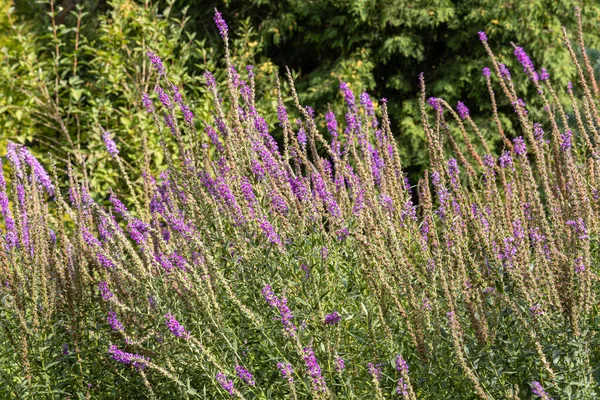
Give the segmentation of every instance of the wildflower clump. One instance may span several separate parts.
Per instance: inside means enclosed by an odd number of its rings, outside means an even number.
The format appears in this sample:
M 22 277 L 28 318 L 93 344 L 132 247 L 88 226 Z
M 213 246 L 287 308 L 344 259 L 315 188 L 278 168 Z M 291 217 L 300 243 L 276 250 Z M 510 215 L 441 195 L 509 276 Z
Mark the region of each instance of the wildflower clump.
M 186 398 L 385 398 L 392 394 L 406 399 L 513 398 L 594 398 L 600 394 L 594 372 L 600 361 L 597 326 L 600 211 L 600 104 L 590 60 L 578 58 L 568 35 L 563 38 L 578 72 L 577 84 L 554 88 L 554 72 L 539 68 L 522 47 L 514 46 L 515 61 L 524 67 L 512 73 L 493 52 L 485 32 L 478 36 L 491 61 L 481 67 L 491 102 L 479 105 L 494 123 L 491 132 L 478 126 L 481 111 L 428 95 L 424 74 L 419 75 L 421 127 L 429 152 L 429 169 L 417 180 L 407 179 L 384 99 L 377 100 L 343 81 L 338 84 L 346 115 L 301 104 L 290 73 L 273 77 L 278 89 L 270 119 L 258 112 L 255 68 L 235 65 L 229 50 L 230 32 L 220 12 L 215 13 L 216 30 L 225 43 L 225 84 L 218 83 L 212 72 L 205 72 L 203 106 L 211 109 L 212 119 L 200 120 L 183 87 L 178 87 L 158 54 L 147 52 L 155 84 L 140 96 L 139 107 L 153 116 L 157 136 L 168 136 L 176 145 L 161 147 L 168 169 L 153 172 L 146 163 L 141 177 L 130 177 L 119 145 L 126 139 L 102 132 L 107 158 L 122 170 L 123 187 L 142 193 L 127 203 L 117 189 L 102 200 L 89 191 L 92 172 L 68 165 L 69 187 L 59 186 L 53 161 L 36 157 L 22 145 L 8 144 L 0 180 L 0 209 L 3 221 L 0 241 L 1 361 L 9 397 L 22 398 L 37 390 L 62 396 Z M 495 91 L 502 93 L 505 108 L 515 110 L 511 120 L 499 119 Z M 519 133 L 512 138 L 503 130 L 508 121 Z M 578 30 L 577 45 L 583 50 L 583 38 Z

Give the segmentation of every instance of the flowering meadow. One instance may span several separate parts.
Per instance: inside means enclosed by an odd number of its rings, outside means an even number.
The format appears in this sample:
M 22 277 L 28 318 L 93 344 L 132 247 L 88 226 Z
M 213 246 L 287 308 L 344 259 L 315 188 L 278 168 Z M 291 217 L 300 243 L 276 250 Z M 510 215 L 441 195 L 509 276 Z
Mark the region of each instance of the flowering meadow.
M 142 99 L 145 110 L 155 122 L 155 132 L 139 131 L 144 150 L 138 157 L 144 187 L 136 187 L 123 164 L 119 138 L 101 127 L 105 149 L 131 193 L 130 202 L 113 193 L 106 199 L 92 199 L 88 174 L 69 167 L 69 186 L 60 185 L 52 155 L 38 160 L 25 146 L 8 143 L 0 181 L 2 224 L 0 263 L 0 398 L 137 399 L 237 398 L 256 399 L 356 398 L 365 399 L 593 399 L 600 395 L 599 269 L 600 197 L 600 92 L 584 47 L 582 30 L 564 33 L 564 43 L 577 70 L 577 80 L 566 87 L 553 87 L 553 72 L 533 63 L 524 48 L 511 44 L 522 69 L 510 71 L 494 54 L 483 31 L 478 36 L 490 60 L 480 67 L 489 92 L 488 112 L 502 146 L 499 154 L 470 116 L 468 105 L 428 96 L 424 74 L 419 75 L 421 121 L 429 152 L 429 169 L 416 183 L 406 178 L 383 98 L 377 101 L 342 81 L 338 86 L 345 101 L 345 116 L 300 104 L 290 72 L 275 77 L 278 100 L 272 111 L 280 123 L 274 131 L 257 110 L 253 66 L 234 65 L 229 50 L 229 28 L 217 10 L 213 19 L 225 46 L 226 85 L 218 85 L 211 70 L 204 73 L 213 119 L 197 120 L 182 90 L 169 80 L 169 71 L 159 55 L 148 49 L 155 85 Z M 174 151 L 163 145 L 166 171 L 152 171 L 147 144 L 149 134 L 177 143 Z M 498 115 L 496 95 L 506 97 L 514 108 L 512 123 L 522 136 L 509 138 Z M 533 98 L 520 98 L 523 87 L 535 88 Z

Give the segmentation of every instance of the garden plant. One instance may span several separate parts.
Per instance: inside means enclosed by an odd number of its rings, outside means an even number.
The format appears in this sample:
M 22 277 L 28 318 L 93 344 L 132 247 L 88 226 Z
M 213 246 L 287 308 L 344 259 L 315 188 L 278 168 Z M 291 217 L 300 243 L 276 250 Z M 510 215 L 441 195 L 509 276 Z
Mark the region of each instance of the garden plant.
M 114 192 L 102 200 L 89 195 L 93 171 L 81 171 L 81 161 L 68 162 L 68 185 L 60 179 L 52 155 L 36 158 L 26 146 L 9 142 L 0 177 L 0 204 L 3 226 L 0 244 L 0 398 L 108 398 L 385 399 L 593 399 L 600 395 L 599 269 L 600 197 L 600 93 L 583 39 L 580 9 L 575 9 L 579 29 L 572 33 L 563 28 L 563 42 L 578 73 L 576 82 L 554 87 L 553 71 L 534 64 L 523 47 L 510 43 L 520 68 L 510 70 L 489 45 L 485 31 L 478 38 L 489 57 L 480 77 L 489 90 L 488 112 L 504 150 L 496 155 L 462 101 L 453 106 L 442 98 L 427 96 L 424 74 L 419 75 L 421 128 L 427 141 L 429 164 L 419 181 L 407 180 L 388 116 L 386 99 L 375 100 L 340 80 L 346 115 L 336 115 L 331 108 L 316 110 L 300 102 L 291 72 L 272 76 L 276 105 L 259 109 L 254 66 L 233 63 L 228 26 L 216 9 L 213 21 L 224 43 L 225 69 L 222 81 L 206 70 L 203 83 L 211 117 L 197 118 L 161 58 L 149 42 L 144 50 L 152 68 L 147 91 L 140 94 L 139 109 L 155 124 L 137 127 L 139 176 L 131 176 L 124 163 L 120 139 L 97 118 L 97 135 L 130 195 L 127 203 Z M 520 136 L 508 136 L 496 107 L 500 95 L 513 105 L 512 123 Z M 158 137 L 166 170 L 156 172 L 148 146 L 148 137 Z M 534 96 L 522 98 L 521 87 L 533 89 Z M 276 133 L 266 121 L 277 120 Z

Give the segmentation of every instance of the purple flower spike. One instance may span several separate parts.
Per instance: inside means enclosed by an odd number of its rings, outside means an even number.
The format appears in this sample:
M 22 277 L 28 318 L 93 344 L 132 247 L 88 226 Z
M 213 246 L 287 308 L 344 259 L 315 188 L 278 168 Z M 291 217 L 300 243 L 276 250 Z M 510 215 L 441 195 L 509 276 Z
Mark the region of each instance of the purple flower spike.
M 438 112 L 441 113 L 443 109 L 442 106 L 440 99 L 434 97 L 430 97 L 428 100 L 428 104 Z
M 479 40 L 483 42 L 487 42 L 488 39 L 486 33 L 482 31 L 480 31 L 478 32 Z
M 284 362 L 280 362 L 276 364 L 283 378 L 287 380 L 290 384 L 294 382 L 293 372 L 293 368 L 291 364 L 283 363 Z
M 141 369 L 145 368 L 146 364 L 150 359 L 148 357 L 142 356 L 138 354 L 134 354 L 125 352 L 117 348 L 116 345 L 110 345 L 108 352 L 111 357 L 116 361 L 126 365 L 131 365 L 137 369 Z
M 148 50 L 147 54 L 155 70 L 158 72 L 159 76 L 164 76 L 165 74 L 165 69 L 163 65 L 162 61 L 160 57 L 154 53 Z
M 235 392 L 234 385 L 232 380 L 227 380 L 227 377 L 221 372 L 217 372 L 216 377 L 217 382 L 221 385 L 224 390 L 232 396 L 234 396 Z
M 240 365 L 237 365 L 235 368 L 236 373 L 240 379 L 241 379 L 249 385 L 251 386 L 255 386 L 255 381 L 253 378 L 253 376 L 247 369 Z
M 571 148 L 572 144 L 572 131 L 567 129 L 564 134 L 561 134 L 561 143 L 560 145 L 563 151 L 567 151 Z
M 186 338 L 190 335 L 189 334 L 181 324 L 176 320 L 174 316 L 169 313 L 165 315 L 166 322 L 167 326 L 172 333 L 177 337 L 181 337 Z
M 103 131 L 102 136 L 104 142 L 107 150 L 109 154 L 113 157 L 116 157 L 119 153 L 119 151 L 114 140 L 111 138 L 111 134 L 107 131 Z
M 335 358 L 335 369 L 339 372 L 343 371 L 345 368 L 346 367 L 344 359 L 343 359 L 339 356 Z
M 459 101 L 457 104 L 457 110 L 460 116 L 463 120 L 469 116 L 469 111 L 467 107 L 465 106 L 463 102 Z
M 499 68 L 501 76 L 502 77 L 508 80 L 511 80 L 511 74 L 509 70 L 505 64 L 499 64 Z
M 341 319 L 341 317 L 337 311 L 334 312 L 326 315 L 325 318 L 325 324 L 330 325 L 334 325 L 338 323 Z
M 343 94 L 348 107 L 353 108 L 355 107 L 355 99 L 354 95 L 352 91 L 347 83 L 342 81 L 339 87 Z
M 485 66 L 482 70 L 483 76 L 487 78 L 489 78 L 491 76 L 491 72 L 490 68 L 486 67 Z
M 552 399 L 547 393 L 542 386 L 539 381 L 534 381 L 530 383 L 530 386 L 533 394 L 543 400 L 552 400 Z
M 525 156 L 527 153 L 527 151 L 525 143 L 522 137 L 518 137 L 514 139 L 513 140 L 515 153 L 519 156 Z
M 143 93 L 142 98 L 142 102 L 148 113 L 153 113 L 155 112 L 155 108 L 152 101 L 147 93 Z
M 215 89 L 216 87 L 216 82 L 214 77 L 211 72 L 207 71 L 205 71 L 204 74 L 204 76 L 206 80 L 206 84 L 209 89 Z
M 122 331 L 124 330 L 123 326 L 120 321 L 119 321 L 115 312 L 113 311 L 109 311 L 108 313 L 107 322 L 111 327 L 113 330 L 118 331 Z
M 98 284 L 98 288 L 100 289 L 103 300 L 107 301 L 111 299 L 114 295 L 113 294 L 109 289 L 107 283 L 108 282 L 101 282 Z
M 315 356 L 313 349 L 307 346 L 304 350 L 304 354 L 303 358 L 309 375 L 312 379 L 313 389 L 318 392 L 327 392 L 327 386 L 321 372 L 321 369 Z
M 396 369 L 401 372 L 408 373 L 409 368 L 407 363 L 400 355 L 396 357 L 395 361 L 396 365 Z
M 524 69 L 524 71 L 529 73 L 533 73 L 535 69 L 533 63 L 522 47 L 517 46 L 516 48 L 515 46 L 514 54 L 517 58 L 519 62 L 523 65 Z
M 376 364 L 376 365 L 370 362 L 369 364 L 368 362 L 368 368 L 369 374 L 373 376 L 377 381 L 381 380 L 382 374 L 381 368 L 381 364 Z
M 338 134 L 337 129 L 338 131 L 338 128 L 337 121 L 333 112 L 327 112 L 325 115 L 327 129 L 328 131 L 332 136 L 332 137 L 337 138 Z
M 50 196 L 54 196 L 54 187 L 48 174 L 44 168 L 39 162 L 36 158 L 25 146 L 20 148 L 20 154 L 25 162 L 25 163 L 29 165 L 36 179 L 44 188 Z
M 222 15 L 215 7 L 215 12 L 214 21 L 218 29 L 221 36 L 224 40 L 227 40 L 228 36 L 228 27 L 222 16 Z
M 542 81 L 548 80 L 549 78 L 549 74 L 545 68 L 541 68 L 539 76 L 539 80 Z

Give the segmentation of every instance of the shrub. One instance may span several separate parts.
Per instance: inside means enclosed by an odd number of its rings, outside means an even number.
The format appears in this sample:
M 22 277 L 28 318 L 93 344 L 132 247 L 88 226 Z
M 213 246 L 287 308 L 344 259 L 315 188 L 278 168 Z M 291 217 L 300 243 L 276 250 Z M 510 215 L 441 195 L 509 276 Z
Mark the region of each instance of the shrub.
M 599 215 L 598 90 L 587 59 L 579 63 L 565 30 L 565 43 L 578 72 L 578 84 L 566 87 L 570 103 L 560 103 L 551 75 L 533 65 L 524 49 L 514 46 L 523 74 L 498 63 L 483 32 L 478 36 L 491 59 L 483 74 L 492 96 L 490 114 L 506 147 L 501 156 L 478 154 L 466 131 L 479 138 L 480 131 L 462 102 L 454 110 L 443 98 L 426 98 L 424 74 L 420 76 L 422 128 L 428 141 L 430 169 L 417 183 L 405 180 L 397 145 L 391 133 L 385 99 L 376 115 L 368 93 L 354 94 L 344 81 L 339 85 L 347 107 L 344 126 L 340 117 L 328 111 L 322 117 L 300 104 L 288 73 L 296 120 L 278 92 L 276 113 L 284 141 L 280 147 L 257 110 L 253 69 L 235 70 L 229 53 L 227 25 L 217 12 L 214 20 L 225 43 L 226 85 L 218 85 L 209 71 L 205 75 L 207 89 L 213 100 L 214 124 L 197 131 L 188 107 L 157 54 L 149 54 L 157 84 L 154 94 L 142 101 L 158 129 L 173 135 L 176 149 L 163 148 L 168 168 L 158 176 L 144 163 L 141 194 L 129 208 L 113 193 L 107 208 L 89 196 L 89 182 L 71 173 L 67 196 L 24 146 L 8 144 L 7 157 L 11 165 L 10 186 L 0 180 L 0 205 L 5 225 L 0 262 L 3 334 L 0 338 L 3 384 L 9 396 L 208 398 L 220 397 L 259 398 L 473 398 L 594 398 L 598 392 L 597 272 Z M 514 120 L 524 135 L 509 141 L 496 115 L 494 91 L 498 87 L 514 106 Z M 514 81 L 534 87 L 543 109 L 537 110 L 520 98 Z M 120 164 L 119 137 L 103 134 L 108 157 Z M 326 120 L 326 131 L 319 131 L 317 120 Z M 566 119 L 566 109 L 571 109 L 575 119 Z

